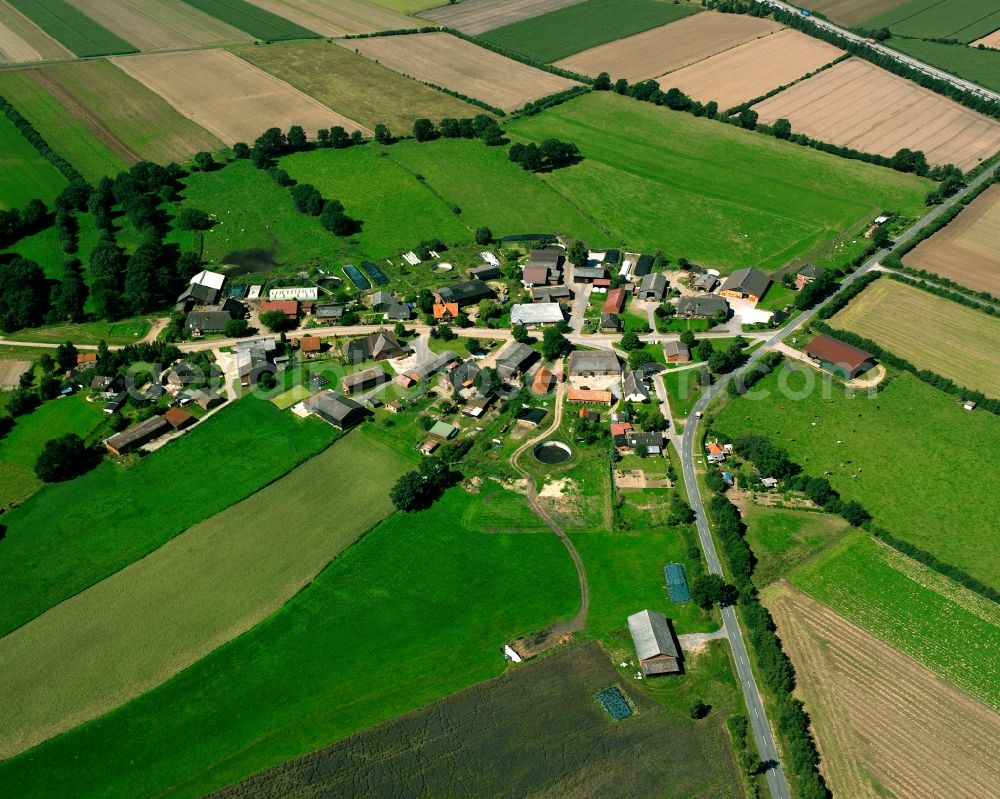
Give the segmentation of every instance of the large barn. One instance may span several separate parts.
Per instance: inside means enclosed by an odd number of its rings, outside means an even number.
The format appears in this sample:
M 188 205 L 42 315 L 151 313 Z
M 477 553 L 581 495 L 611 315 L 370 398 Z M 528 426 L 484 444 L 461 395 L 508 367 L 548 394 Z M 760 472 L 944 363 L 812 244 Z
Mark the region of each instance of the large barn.
M 812 340 L 806 347 L 806 354 L 820 365 L 823 369 L 840 375 L 848 379 L 852 379 L 874 367 L 874 356 L 866 351 L 825 334 L 821 334 Z
M 668 620 L 663 614 L 646 609 L 628 617 L 629 628 L 635 647 L 641 670 L 645 676 L 673 673 L 679 673 L 681 657 Z

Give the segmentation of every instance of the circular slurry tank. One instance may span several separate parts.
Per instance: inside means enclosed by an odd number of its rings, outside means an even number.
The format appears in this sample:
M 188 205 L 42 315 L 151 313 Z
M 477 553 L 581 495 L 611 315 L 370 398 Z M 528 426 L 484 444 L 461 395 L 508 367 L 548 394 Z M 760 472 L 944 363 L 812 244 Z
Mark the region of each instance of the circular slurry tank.
M 570 459 L 572 455 L 572 451 L 568 445 L 559 441 L 547 441 L 539 444 L 534 448 L 533 453 L 537 460 L 548 465 L 556 465 L 564 463 Z

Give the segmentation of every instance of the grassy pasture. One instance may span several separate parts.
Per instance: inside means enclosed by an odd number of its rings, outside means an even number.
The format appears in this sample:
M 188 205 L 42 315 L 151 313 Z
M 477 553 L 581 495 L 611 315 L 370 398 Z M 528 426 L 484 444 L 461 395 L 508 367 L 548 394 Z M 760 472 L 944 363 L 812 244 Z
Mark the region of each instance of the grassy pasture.
M 963 45 L 951 45 L 917 39 L 894 37 L 888 43 L 894 48 L 913 57 L 970 81 L 974 82 L 994 91 L 1000 91 L 1000 52 L 993 49 L 982 50 Z M 996 24 L 1000 27 L 1000 16 Z
M 260 40 L 273 41 L 293 39 L 318 38 L 318 34 L 244 0 L 182 0 L 187 4 L 239 29 L 245 31 Z
M 49 204 L 67 184 L 65 178 L 35 150 L 5 116 L 0 116 L 0 209 L 20 208 L 33 199 L 40 199 Z
M 969 42 L 987 35 L 1000 27 L 1000 11 L 993 0 L 909 0 L 911 1 L 866 21 L 865 27 L 872 29 L 887 27 L 895 34 L 920 38 L 948 38 Z
M 0 72 L 0 95 L 6 97 L 56 151 L 72 163 L 88 180 L 95 182 L 105 175 L 114 175 L 126 167 L 126 162 L 88 129 L 70 110 L 40 84 L 37 79 L 41 71 L 32 69 Z
M 672 714 L 634 682 L 626 682 L 597 645 L 589 644 L 565 649 L 508 671 L 495 680 L 468 689 L 408 715 L 359 734 L 222 791 L 218 799 L 285 797 L 290 783 L 318 796 L 508 796 L 571 795 L 582 799 L 654 793 L 669 784 L 676 797 L 740 797 L 739 781 L 719 713 L 706 722 L 695 722 Z M 621 722 L 612 721 L 595 699 L 596 693 L 617 683 L 640 712 Z
M 394 515 L 345 552 L 275 614 L 162 685 L 109 714 L 0 765 L 0 779 L 18 797 L 64 796 L 197 797 L 503 672 L 500 648 L 503 643 L 575 612 L 579 602 L 576 578 L 569 557 L 554 535 L 475 534 L 453 523 L 475 497 L 455 488 L 427 512 Z
M 353 432 L 265 488 L 191 528 L 142 559 L 61 604 L 0 641 L 0 658 L 12 669 L 3 702 L 11 710 L 0 723 L 0 755 L 7 757 L 112 709 L 158 685 L 276 611 L 339 554 L 393 511 L 387 489 L 407 467 L 407 459 L 360 431 Z M 316 500 L 317 486 L 335 483 L 338 488 L 337 512 L 326 514 Z M 48 672 L 51 663 L 63 664 Z
M 996 605 L 966 590 L 935 572 L 862 534 L 846 537 L 816 559 L 789 573 L 789 578 L 794 585 L 889 643 L 996 710 L 1000 710 L 1000 673 L 997 668 L 996 653 L 1000 647 L 1000 612 Z
M 8 529 L 4 544 L 5 555 L 0 567 L 0 577 L 11 589 L 0 598 L 0 632 L 6 633 L 148 553 L 185 529 L 260 489 L 330 443 L 334 429 L 316 420 L 301 420 L 277 410 L 272 404 L 249 397 L 233 404 L 169 445 L 129 467 L 109 460 L 84 476 L 68 482 L 50 485 L 3 517 Z
M 517 53 L 544 62 L 552 62 L 586 49 L 672 22 L 698 12 L 698 7 L 691 5 L 669 4 L 655 0 L 585 0 L 578 3 L 528 19 L 500 27 L 481 34 L 481 38 Z
M 986 477 L 1000 470 L 1000 451 L 986 444 L 1000 436 L 1000 418 L 980 411 L 969 414 L 952 398 L 903 373 L 872 398 L 862 394 L 849 399 L 840 385 L 814 384 L 816 372 L 777 370 L 754 386 L 768 393 L 766 399 L 756 401 L 744 398 L 732 402 L 716 417 L 714 428 L 734 437 L 746 431 L 764 434 L 786 449 L 810 476 L 826 476 L 845 499 L 857 499 L 873 514 L 875 522 L 900 537 L 959 567 L 996 588 L 1000 588 L 1000 561 L 991 545 L 994 520 L 1000 517 L 1000 494 L 982 490 Z
M 34 22 L 47 33 L 79 57 L 85 57 L 136 52 L 136 47 L 105 28 L 65 0 L 7 0 L 11 5 Z
M 241 58 L 299 89 L 330 108 L 371 129 L 381 122 L 397 133 L 408 133 L 416 119 L 426 117 L 436 121 L 444 117 L 463 118 L 482 113 L 481 109 L 386 68 L 345 48 L 322 41 L 275 43 L 267 47 L 248 46 L 229 49 Z
M 765 269 L 775 269 L 828 241 L 878 208 L 893 208 L 914 216 L 921 209 L 929 181 L 806 149 L 707 120 L 600 92 L 589 94 L 533 116 L 507 124 L 514 137 L 538 142 L 552 135 L 578 144 L 584 159 L 581 163 L 552 173 L 541 178 L 623 241 L 642 250 L 662 249 L 667 258 L 681 257 L 726 271 L 752 264 Z
M 134 343 L 142 340 L 150 330 L 150 324 L 148 320 L 140 318 L 132 318 L 113 322 L 107 321 L 88 322 L 77 324 L 68 323 L 21 330 L 4 336 L 10 340 L 17 340 L 59 344 L 68 341 L 78 345 L 96 345 L 102 340 L 111 345 L 122 345 Z
M 873 283 L 830 320 L 831 325 L 865 337 L 914 364 L 919 369 L 928 369 L 951 379 L 961 385 L 982 391 L 992 397 L 1000 397 L 1000 319 L 929 293 L 898 281 L 884 278 Z
M 759 588 L 763 588 L 786 573 L 791 567 L 814 554 L 847 529 L 847 523 L 839 517 L 828 514 L 752 505 L 744 516 L 748 528 L 746 537 L 758 561 L 754 573 L 754 582 Z

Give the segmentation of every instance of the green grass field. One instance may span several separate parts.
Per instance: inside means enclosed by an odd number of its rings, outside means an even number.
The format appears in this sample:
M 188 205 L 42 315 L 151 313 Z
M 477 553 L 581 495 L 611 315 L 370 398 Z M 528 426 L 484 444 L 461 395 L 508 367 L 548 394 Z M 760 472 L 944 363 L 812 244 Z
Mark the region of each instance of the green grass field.
M 768 398 L 756 401 L 744 398 L 730 403 L 717 417 L 713 428 L 734 437 L 749 431 L 766 435 L 789 452 L 810 476 L 826 476 L 845 499 L 857 499 L 871 512 L 879 526 L 1000 589 L 1000 561 L 991 544 L 995 519 L 1000 518 L 1000 494 L 982 488 L 987 477 L 1000 471 L 1000 450 L 987 444 L 1000 436 L 1000 418 L 983 412 L 968 413 L 952 398 L 905 374 L 899 375 L 875 397 L 845 398 L 843 386 L 818 383 L 808 390 L 801 371 L 778 370 L 755 385 L 755 392 L 766 391 Z M 818 374 L 809 369 L 810 382 Z M 790 389 L 782 394 L 782 382 Z
M 487 41 L 538 61 L 552 62 L 592 47 L 639 33 L 648 29 L 667 24 L 697 12 L 699 8 L 692 5 L 669 4 L 658 0 L 585 0 L 578 3 L 489 31 L 480 36 Z
M 1000 613 L 996 605 L 966 590 L 935 572 L 862 534 L 846 538 L 816 559 L 793 571 L 789 577 L 794 585 L 889 643 L 996 710 L 1000 710 L 1000 679 L 996 667 L 996 654 L 1000 649 Z
M 153 550 L 187 528 L 255 492 L 331 442 L 334 429 L 316 420 L 302 420 L 281 412 L 269 403 L 248 397 L 218 412 L 208 421 L 129 468 L 109 461 L 78 479 L 49 486 L 3 517 L 8 529 L 3 543 L 5 554 L 0 566 L 0 579 L 11 588 L 0 597 L 0 632 L 6 633 Z
M 542 178 L 622 241 L 639 250 L 660 250 L 673 261 L 682 256 L 696 263 L 726 271 L 751 264 L 767 270 L 778 268 L 841 233 L 878 208 L 891 208 L 916 217 L 930 183 L 922 179 L 803 148 L 715 122 L 628 99 L 609 92 L 595 92 L 506 125 L 515 138 L 539 141 L 553 135 L 578 145 L 585 160 Z
M 0 95 L 6 97 L 56 151 L 72 163 L 76 169 L 90 181 L 95 182 L 105 175 L 114 175 L 126 167 L 125 161 L 91 133 L 69 110 L 39 84 L 35 78 L 36 72 L 29 70 L 0 72 Z
M 267 47 L 244 46 L 230 49 L 240 57 L 292 85 L 349 118 L 371 129 L 381 122 L 397 133 L 409 133 L 415 120 L 424 117 L 437 121 L 444 117 L 470 118 L 484 112 L 479 108 L 391 70 L 340 46 L 323 41 L 277 43 Z
M 427 512 L 393 516 L 343 554 L 276 614 L 156 689 L 112 713 L 0 765 L 0 780 L 17 797 L 65 796 L 198 797 L 248 775 L 503 672 L 502 644 L 575 612 L 579 602 L 575 575 L 567 553 L 554 535 L 474 534 L 453 523 L 475 497 L 455 488 Z
M 948 38 L 969 42 L 987 35 L 1000 27 L 1000 13 L 994 0 L 910 0 L 912 1 L 867 21 L 865 27 L 872 30 L 888 26 L 894 34 L 922 38 Z
M 146 557 L 66 601 L 0 641 L 0 659 L 11 667 L 2 702 L 11 709 L 0 723 L 0 755 L 9 756 L 108 711 L 153 688 L 278 610 L 339 554 L 393 511 L 388 489 L 409 465 L 406 458 L 366 435 L 364 428 L 354 431 L 262 490 L 185 531 Z M 337 513 L 324 513 L 317 500 L 317 486 L 337 484 Z M 43 681 L 37 678 L 51 663 L 63 664 Z
M 762 588 L 787 573 L 793 566 L 816 553 L 847 529 L 847 523 L 839 517 L 823 513 L 802 511 L 783 508 L 771 508 L 754 505 L 750 507 L 744 517 L 747 527 L 746 538 L 758 561 L 754 571 L 754 582 L 758 588 Z
M 64 177 L 32 147 L 6 116 L 0 115 L 0 209 L 21 208 L 33 199 L 41 199 L 49 205 L 68 183 Z
M 951 45 L 915 39 L 893 37 L 887 44 L 900 51 L 960 77 L 974 82 L 994 91 L 1000 91 L 1000 52 L 992 49 L 981 50 L 961 44 Z M 1000 17 L 997 17 L 996 26 L 1000 27 Z
M 134 343 L 142 340 L 150 330 L 151 324 L 144 318 L 134 318 L 112 322 L 106 321 L 88 322 L 77 324 L 70 323 L 25 329 L 11 334 L 4 334 L 6 339 L 59 344 L 68 341 L 80 345 L 96 345 L 102 340 L 111 345 L 122 345 Z
M 284 410 L 311 396 L 312 392 L 309 388 L 301 385 L 296 385 L 289 389 L 274 397 L 270 400 L 277 408 Z
M 10 4 L 34 22 L 43 30 L 75 54 L 82 57 L 137 52 L 137 48 L 105 28 L 81 11 L 65 0 L 9 0 Z
M 250 34 L 259 39 L 266 41 L 277 41 L 291 39 L 318 38 L 318 34 L 244 0 L 182 0 L 187 4 Z

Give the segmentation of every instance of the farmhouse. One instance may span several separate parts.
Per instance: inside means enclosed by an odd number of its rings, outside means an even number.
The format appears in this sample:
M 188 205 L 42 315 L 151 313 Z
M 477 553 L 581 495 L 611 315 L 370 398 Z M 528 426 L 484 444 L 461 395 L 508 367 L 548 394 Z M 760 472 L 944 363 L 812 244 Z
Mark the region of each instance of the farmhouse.
M 256 384 L 261 374 L 266 371 L 273 373 L 277 371 L 273 361 L 277 347 L 274 337 L 237 342 L 235 348 L 237 372 L 242 386 L 248 386 Z
M 432 308 L 433 318 L 437 321 L 446 323 L 454 321 L 459 316 L 459 306 L 457 302 L 452 302 L 448 303 L 435 303 Z
M 632 425 L 627 422 L 613 422 L 610 426 L 610 433 L 612 440 L 617 447 L 624 447 L 627 443 L 627 435 L 632 429 Z
M 510 345 L 497 357 L 496 368 L 499 376 L 507 381 L 525 372 L 538 357 L 538 353 L 523 343 L 515 342 Z
M 531 293 L 532 301 L 536 303 L 567 302 L 571 300 L 573 295 L 569 288 L 563 285 L 555 286 L 543 286 L 532 288 Z
M 307 357 L 313 357 L 322 353 L 323 349 L 322 338 L 315 336 L 304 336 L 300 338 L 293 339 L 293 343 L 297 348 L 301 354 Z
M 825 334 L 821 334 L 812 340 L 806 347 L 806 354 L 824 369 L 847 378 L 852 379 L 874 367 L 874 356 L 870 353 Z
M 800 290 L 810 283 L 822 276 L 826 271 L 825 269 L 816 267 L 811 265 L 808 265 L 798 272 L 795 279 L 795 289 Z
M 343 391 L 349 394 L 354 394 L 374 388 L 388 381 L 390 377 L 378 367 L 372 367 L 347 376 L 342 381 L 342 385 Z
M 606 299 L 602 307 L 602 312 L 616 314 L 621 314 L 625 301 L 625 288 L 617 288 L 609 291 Z
M 436 303 L 457 303 L 460 307 L 475 304 L 482 300 L 495 297 L 495 293 L 487 284 L 480 280 L 472 279 L 434 290 L 433 293 Z
M 361 422 L 368 413 L 363 406 L 347 397 L 331 391 L 323 391 L 304 401 L 303 405 L 307 410 L 341 430 L 347 429 Z
M 711 293 L 718 283 L 716 276 L 706 273 L 700 275 L 692 281 L 691 288 L 697 292 Z
M 302 301 L 314 301 L 318 299 L 318 289 L 315 285 L 310 287 L 282 287 L 269 289 L 268 298 L 271 301 L 295 300 Z
M 76 358 L 76 364 L 77 368 L 84 366 L 89 366 L 97 363 L 97 356 L 96 352 L 78 352 Z
M 323 304 L 315 307 L 314 316 L 318 319 L 342 319 L 345 309 L 343 305 L 337 304 Z
M 258 307 L 259 314 L 262 314 L 274 311 L 279 311 L 285 315 L 289 320 L 297 320 L 299 315 L 299 302 L 293 299 L 291 300 L 261 300 Z
M 510 315 L 512 324 L 530 326 L 559 323 L 565 321 L 564 313 L 561 305 L 556 302 L 541 302 L 535 303 L 516 304 L 512 306 Z
M 170 429 L 170 424 L 161 416 L 153 416 L 103 441 L 106 448 L 116 456 L 120 456 L 160 436 Z
M 613 313 L 606 313 L 602 312 L 599 321 L 599 326 L 602 331 L 619 331 L 621 328 L 621 321 L 619 316 Z
M 479 266 L 473 267 L 468 270 L 469 277 L 475 279 L 483 281 L 488 280 L 498 279 L 502 277 L 502 272 L 498 266 L 491 264 L 484 264 Z
M 572 352 L 569 357 L 568 371 L 571 376 L 585 377 L 598 376 L 617 376 L 623 372 L 617 356 L 613 352 L 598 350 L 581 350 Z
M 474 362 L 470 360 L 459 364 L 451 372 L 448 379 L 455 391 L 460 391 L 474 387 L 476 378 L 482 369 Z
M 410 307 L 396 299 L 393 294 L 387 291 L 377 291 L 372 296 L 372 307 L 374 311 L 380 312 L 384 312 L 384 318 L 389 321 L 408 321 L 411 317 L 411 311 Z
M 554 373 L 547 368 L 543 367 L 536 372 L 531 388 L 533 393 L 540 396 L 549 393 L 556 383 L 556 378 Z
M 611 406 L 614 399 L 613 394 L 609 391 L 581 389 L 571 389 L 567 392 L 566 401 L 572 403 L 597 404 Z
M 225 331 L 227 325 L 233 318 L 230 313 L 219 311 L 193 311 L 186 317 L 186 327 L 191 335 L 197 337 L 208 333 Z
M 664 343 L 663 349 L 665 360 L 669 363 L 686 363 L 690 361 L 690 351 L 688 345 L 678 340 L 669 340 Z
M 646 456 L 654 456 L 661 455 L 663 451 L 664 441 L 664 433 L 656 431 L 649 431 L 645 432 L 630 430 L 626 435 L 626 445 L 634 450 L 643 451 Z
M 736 299 L 747 299 L 756 304 L 765 294 L 771 283 L 770 278 L 763 272 L 755 268 L 747 268 L 734 271 L 723 284 L 719 292 L 721 296 Z
M 668 283 L 664 275 L 657 273 L 651 273 L 644 276 L 639 286 L 637 294 L 640 299 L 656 301 L 662 301 L 667 294 Z
M 592 283 L 597 280 L 606 278 L 606 269 L 602 266 L 576 266 L 573 271 L 573 283 Z
M 406 354 L 407 350 L 398 340 L 393 333 L 385 330 L 380 330 L 365 337 L 353 339 L 347 344 L 346 354 L 350 362 L 359 363 L 368 359 L 380 360 L 401 357 Z
M 680 655 L 668 620 L 663 614 L 647 609 L 628 617 L 629 628 L 643 675 L 648 676 L 671 673 L 678 673 L 680 669 Z
M 633 402 L 647 402 L 650 398 L 650 393 L 644 382 L 645 375 L 639 371 L 632 370 L 625 372 L 623 378 L 623 399 Z
M 206 389 L 195 389 L 187 392 L 188 397 L 200 407 L 206 410 L 208 410 L 225 402 L 225 399 L 214 391 Z
M 717 316 L 728 316 L 729 308 L 728 302 L 722 296 L 708 295 L 681 297 L 678 304 L 678 314 L 687 317 L 698 317 L 713 318 Z

